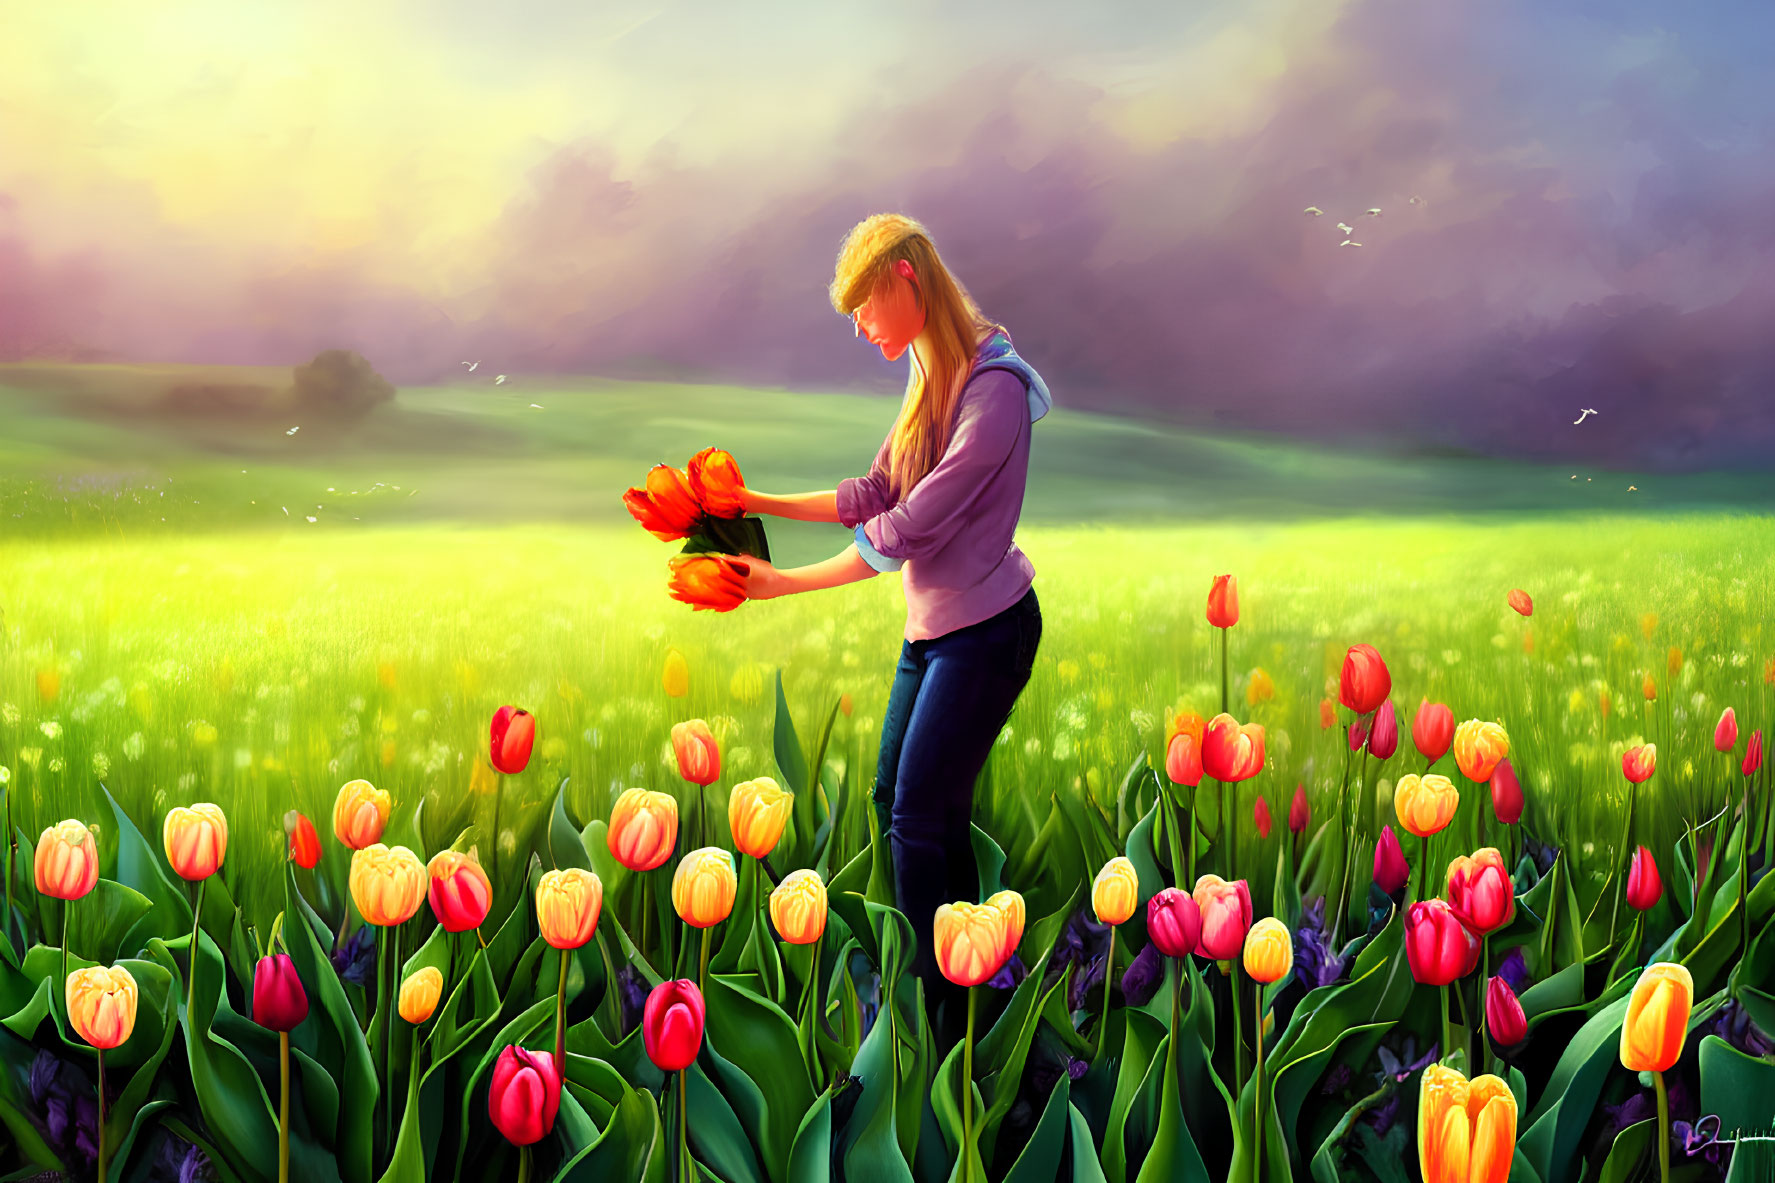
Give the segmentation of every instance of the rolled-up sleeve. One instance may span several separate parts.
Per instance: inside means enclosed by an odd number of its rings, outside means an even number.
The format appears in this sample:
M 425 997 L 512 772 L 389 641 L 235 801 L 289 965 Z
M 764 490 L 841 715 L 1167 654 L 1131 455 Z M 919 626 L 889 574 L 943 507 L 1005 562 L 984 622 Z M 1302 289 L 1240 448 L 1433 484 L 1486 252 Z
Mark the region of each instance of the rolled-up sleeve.
M 1029 409 L 1021 381 L 1013 374 L 997 369 L 980 376 L 970 386 L 945 453 L 936 466 L 899 503 L 865 518 L 861 534 L 879 555 L 888 559 L 913 560 L 942 549 L 968 521 L 971 509 L 988 488 L 990 476 L 1004 465 L 1029 425 Z
M 886 469 L 891 441 L 891 434 L 889 442 L 884 442 L 868 474 L 862 477 L 848 478 L 840 482 L 836 491 L 836 506 L 840 523 L 848 528 L 856 528 L 861 522 L 886 510 L 891 504 L 889 497 L 889 481 Z

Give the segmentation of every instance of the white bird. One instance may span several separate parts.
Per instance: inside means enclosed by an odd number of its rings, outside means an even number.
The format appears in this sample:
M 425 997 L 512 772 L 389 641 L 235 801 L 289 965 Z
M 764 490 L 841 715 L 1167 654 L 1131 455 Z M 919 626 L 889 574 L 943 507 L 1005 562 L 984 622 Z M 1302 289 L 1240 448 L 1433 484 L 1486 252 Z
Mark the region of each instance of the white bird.
M 309 523 L 315 523 L 317 520 L 316 516 L 308 515 L 307 514 L 306 519 Z
M 1582 409 L 1579 418 L 1574 421 L 1574 425 L 1580 424 L 1590 415 L 1597 413 L 1592 409 Z
M 1577 478 L 1577 474 L 1572 474 L 1570 478 L 1570 479 L 1575 481 Z
M 473 373 L 478 367 L 479 363 L 478 360 L 473 362 L 465 361 L 458 363 L 468 367 L 468 372 Z
M 293 436 L 300 430 L 299 425 L 291 428 L 286 431 L 286 436 Z
M 539 404 L 532 403 L 529 407 L 536 409 L 545 409 Z
M 1424 200 L 1419 196 L 1414 194 L 1408 199 L 1408 204 L 1420 205 L 1425 204 Z
M 507 375 L 501 374 L 496 376 L 495 381 L 496 385 L 505 383 L 507 379 Z
M 1350 239 L 1346 239 L 1340 243 L 1340 246 L 1346 246 L 1359 247 L 1363 245 Z
M 1638 491 L 1636 486 L 1630 485 L 1627 491 L 1632 492 Z
M 1346 236 L 1353 233 L 1353 228 L 1350 224 L 1340 221 L 1337 225 L 1337 229 Z
M 1303 209 L 1303 214 L 1314 216 L 1320 216 L 1323 212 L 1318 206 L 1310 206 Z
M 1365 211 L 1366 215 L 1371 216 L 1379 216 L 1382 212 L 1380 208 L 1376 207 L 1374 208 L 1370 208 Z

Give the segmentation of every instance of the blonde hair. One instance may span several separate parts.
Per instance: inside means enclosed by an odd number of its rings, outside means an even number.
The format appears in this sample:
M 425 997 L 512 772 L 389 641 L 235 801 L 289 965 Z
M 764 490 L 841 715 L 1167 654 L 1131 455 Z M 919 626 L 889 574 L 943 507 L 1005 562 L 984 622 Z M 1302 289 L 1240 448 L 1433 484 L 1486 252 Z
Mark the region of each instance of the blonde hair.
M 870 299 L 898 260 L 907 260 L 913 270 L 917 295 L 925 312 L 925 329 L 931 348 L 931 373 L 925 373 L 914 350 L 900 414 L 890 435 L 888 475 L 893 496 L 904 496 L 937 464 L 947 447 L 960 394 L 972 370 L 977 351 L 988 330 L 1005 332 L 1002 326 L 986 318 L 967 291 L 944 265 L 926 229 L 917 221 L 901 214 L 885 213 L 870 216 L 851 229 L 839 251 L 829 297 L 836 312 L 848 316 Z

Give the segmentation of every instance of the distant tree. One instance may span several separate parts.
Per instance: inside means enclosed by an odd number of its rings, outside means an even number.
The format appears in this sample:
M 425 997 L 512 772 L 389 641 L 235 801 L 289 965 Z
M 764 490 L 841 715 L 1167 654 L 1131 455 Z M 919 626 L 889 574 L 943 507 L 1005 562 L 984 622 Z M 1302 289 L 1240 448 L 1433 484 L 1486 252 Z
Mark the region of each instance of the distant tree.
M 368 413 L 378 405 L 392 401 L 396 391 L 395 386 L 377 373 L 366 359 L 355 351 L 331 349 L 320 352 L 309 363 L 294 367 L 294 401 L 298 408 L 333 418 L 358 418 Z

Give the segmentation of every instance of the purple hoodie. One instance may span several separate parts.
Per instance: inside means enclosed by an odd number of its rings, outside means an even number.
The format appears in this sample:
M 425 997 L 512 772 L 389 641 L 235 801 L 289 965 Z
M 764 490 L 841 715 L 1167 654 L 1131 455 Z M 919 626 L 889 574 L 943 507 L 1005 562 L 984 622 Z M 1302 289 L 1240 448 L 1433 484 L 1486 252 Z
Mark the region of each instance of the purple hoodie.
M 941 459 L 905 497 L 893 497 L 887 470 L 890 442 L 884 442 L 868 475 L 841 481 L 836 494 L 840 522 L 854 529 L 860 554 L 879 571 L 902 569 L 907 608 L 906 640 L 930 639 L 984 620 L 1020 601 L 1033 582 L 1034 567 L 1013 540 L 1025 492 L 1032 424 L 1052 403 L 1040 376 L 1016 355 L 1007 334 L 995 333 L 982 347 L 958 403 L 949 445 Z

